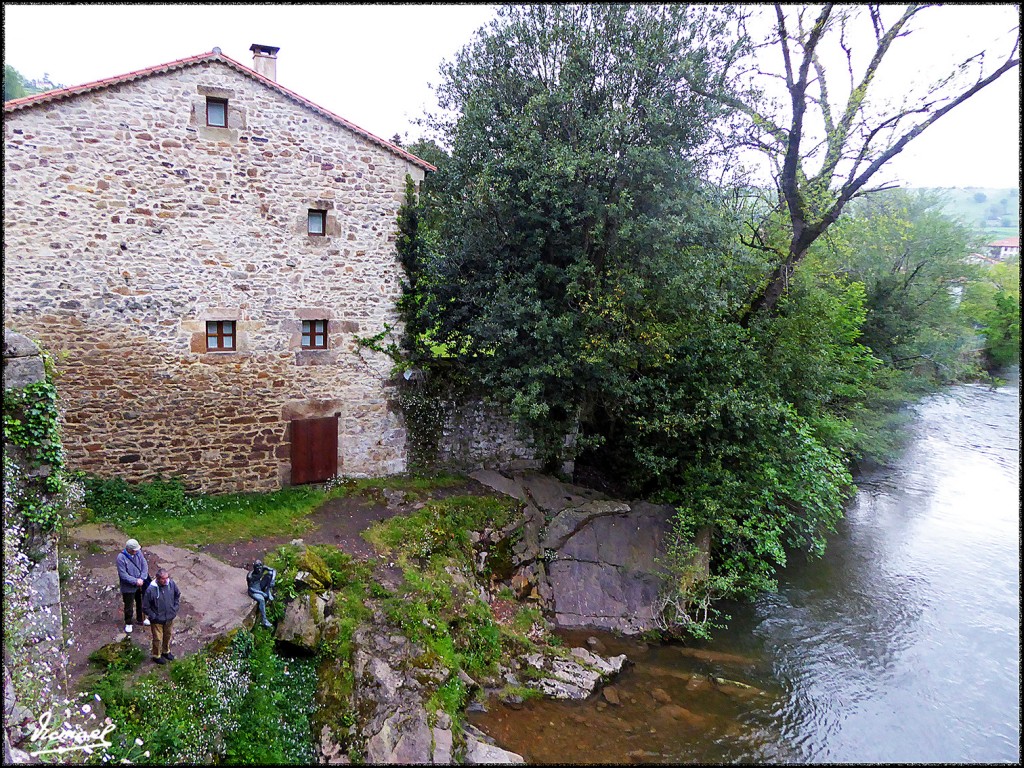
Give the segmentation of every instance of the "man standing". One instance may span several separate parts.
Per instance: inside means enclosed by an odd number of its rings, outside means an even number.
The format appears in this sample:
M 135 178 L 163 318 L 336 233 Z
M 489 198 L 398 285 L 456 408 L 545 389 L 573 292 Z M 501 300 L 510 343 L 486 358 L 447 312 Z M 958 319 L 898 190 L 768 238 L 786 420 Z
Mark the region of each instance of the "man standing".
M 143 598 L 143 609 L 151 623 L 152 637 L 151 657 L 154 662 L 161 665 L 175 658 L 170 649 L 173 622 L 179 610 L 180 592 L 166 569 L 161 568 L 157 571 L 156 578 L 147 589 Z
M 123 600 L 124 607 L 125 633 L 131 634 L 133 630 L 133 605 L 136 619 L 145 625 L 150 625 L 149 619 L 143 619 L 142 597 L 149 577 L 147 562 L 138 541 L 134 539 L 129 539 L 121 553 L 115 558 L 119 578 L 120 590 Z

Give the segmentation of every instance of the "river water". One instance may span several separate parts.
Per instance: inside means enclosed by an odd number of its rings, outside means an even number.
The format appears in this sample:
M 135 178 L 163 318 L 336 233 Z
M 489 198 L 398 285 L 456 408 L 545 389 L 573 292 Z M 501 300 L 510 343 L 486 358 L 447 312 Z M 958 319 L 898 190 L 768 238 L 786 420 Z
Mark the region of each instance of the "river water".
M 1020 619 L 1019 380 L 1002 387 L 959 386 L 919 403 L 908 447 L 896 465 L 859 476 L 857 493 L 822 559 L 810 562 L 797 555 L 781 576 L 779 592 L 727 609 L 733 618 L 712 642 L 693 648 L 671 645 L 652 647 L 600 634 L 607 652 L 626 652 L 635 663 L 614 682 L 615 704 L 598 695 L 580 703 L 533 701 L 517 712 L 498 704 L 470 719 L 501 744 L 534 763 L 913 762 L 1020 762 Z M 568 642 L 583 645 L 586 634 L 566 635 Z

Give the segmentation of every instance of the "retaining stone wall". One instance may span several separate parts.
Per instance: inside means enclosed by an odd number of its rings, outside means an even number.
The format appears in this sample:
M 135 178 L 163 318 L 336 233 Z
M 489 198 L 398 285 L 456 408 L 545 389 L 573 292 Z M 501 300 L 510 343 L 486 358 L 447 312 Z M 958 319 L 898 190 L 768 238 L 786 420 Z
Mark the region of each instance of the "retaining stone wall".
M 210 62 L 5 114 L 5 245 L 4 322 L 55 352 L 65 419 L 64 431 L 70 468 L 140 482 L 158 474 L 181 476 L 191 491 L 273 490 L 290 481 L 289 419 L 339 415 L 339 474 L 386 475 L 406 469 L 405 426 L 396 406 L 389 359 L 371 351 L 357 352 L 356 335 L 371 335 L 396 322 L 395 303 L 401 290 L 394 240 L 406 173 L 421 181 L 423 170 L 223 64 Z M 238 352 L 205 352 L 205 321 L 236 320 Z M 328 319 L 329 350 L 300 350 L 301 320 Z M 205 127 L 205 96 L 226 96 L 229 105 L 228 128 Z M 327 210 L 327 237 L 306 235 L 307 210 Z
M 67 657 L 63 642 L 64 635 L 58 562 L 59 552 L 57 537 L 51 534 L 31 545 L 39 549 L 39 559 L 27 573 L 28 617 L 24 620 L 26 635 L 11 642 L 15 652 L 32 656 L 49 668 L 61 692 L 67 693 Z M 4 390 L 23 387 L 45 380 L 45 371 L 38 347 L 25 336 L 4 329 L 3 372 Z M 4 663 L 4 764 L 29 761 L 24 751 L 12 749 L 8 729 L 15 729 L 15 736 L 20 740 L 24 735 L 21 726 L 26 722 L 33 721 L 43 713 L 32 713 L 19 704 L 8 666 Z M 4 450 L 12 453 L 24 473 L 28 471 L 26 457 L 13 446 L 4 444 Z M 39 476 L 47 476 L 51 470 L 46 464 L 30 473 Z M 6 542 L 15 551 L 23 551 L 29 542 Z M 4 515 L 13 514 L 5 498 Z M 14 570 L 13 565 L 5 563 L 5 567 Z
M 439 465 L 462 471 L 471 471 L 483 469 L 518 470 L 540 468 L 541 464 L 535 457 L 534 449 L 531 440 L 519 432 L 499 406 L 477 399 L 462 403 L 446 403 L 446 418 L 438 446 L 437 461 Z

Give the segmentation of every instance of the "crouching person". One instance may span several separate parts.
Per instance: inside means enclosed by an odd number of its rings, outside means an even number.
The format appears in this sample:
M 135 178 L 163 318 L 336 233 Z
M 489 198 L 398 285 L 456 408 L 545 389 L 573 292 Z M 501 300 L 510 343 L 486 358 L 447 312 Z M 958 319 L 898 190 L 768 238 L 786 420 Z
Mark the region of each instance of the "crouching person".
M 156 578 L 151 583 L 143 596 L 143 611 L 151 623 L 152 639 L 151 659 L 159 665 L 175 659 L 170 649 L 173 622 L 179 610 L 180 592 L 166 569 L 161 568 L 157 571 Z

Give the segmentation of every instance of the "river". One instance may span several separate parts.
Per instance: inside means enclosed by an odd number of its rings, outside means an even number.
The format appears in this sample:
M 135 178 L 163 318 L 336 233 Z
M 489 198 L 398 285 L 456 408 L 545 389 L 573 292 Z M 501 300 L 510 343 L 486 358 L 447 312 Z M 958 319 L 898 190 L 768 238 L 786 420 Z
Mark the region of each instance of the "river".
M 1020 632 L 1019 379 L 1015 371 L 1013 381 L 997 389 L 973 385 L 955 387 L 918 403 L 908 447 L 895 465 L 860 475 L 857 493 L 821 561 L 796 556 L 781 576 L 779 592 L 727 609 L 733 620 L 710 642 L 692 650 L 676 645 L 653 646 L 600 634 L 608 652 L 626 652 L 635 663 L 614 682 L 616 705 L 599 694 L 582 703 L 532 701 L 516 712 L 498 703 L 470 720 L 531 763 L 917 762 L 1020 762 Z M 565 636 L 570 643 L 585 643 L 587 633 Z

